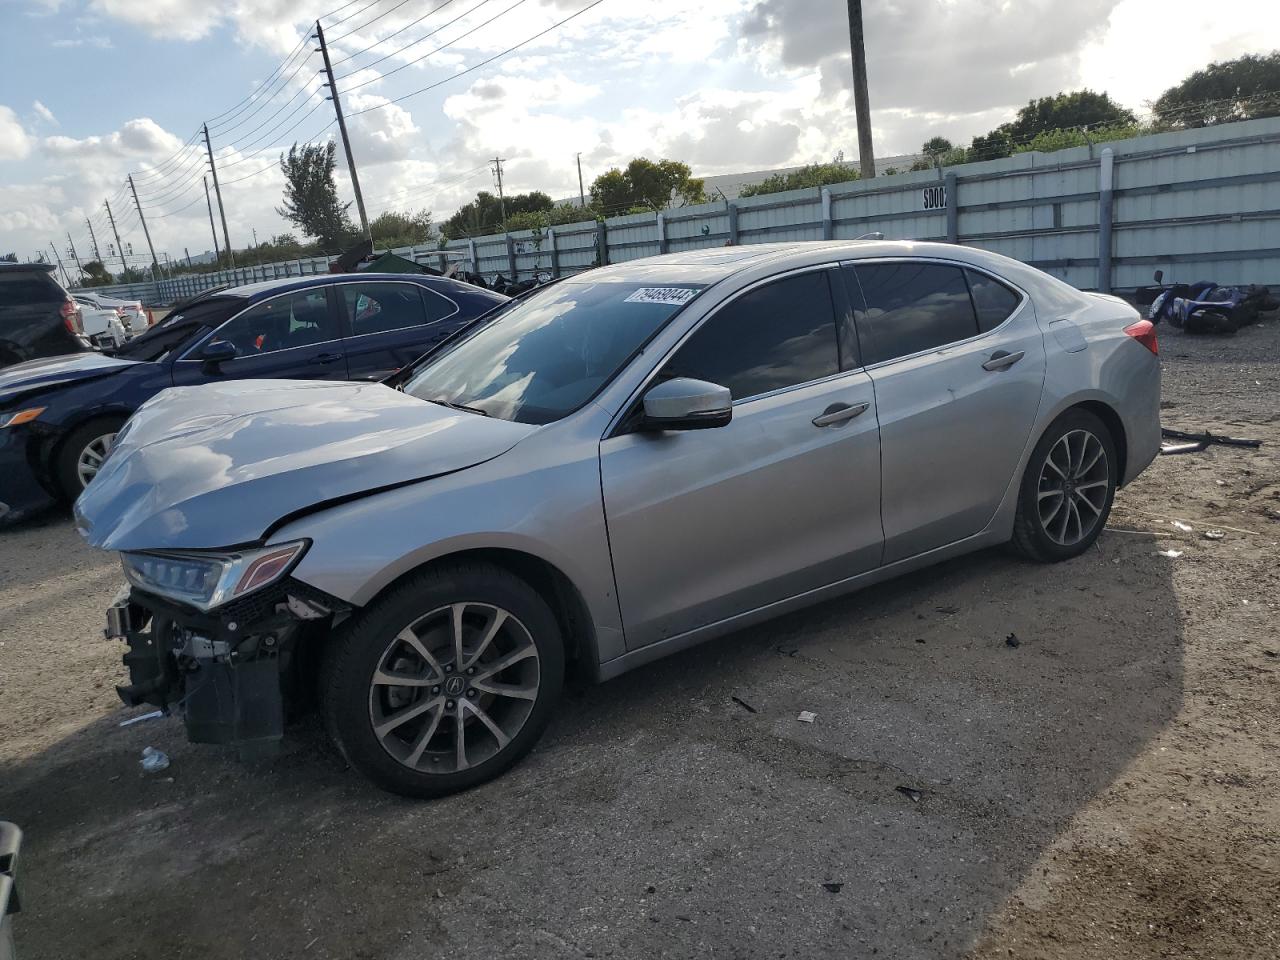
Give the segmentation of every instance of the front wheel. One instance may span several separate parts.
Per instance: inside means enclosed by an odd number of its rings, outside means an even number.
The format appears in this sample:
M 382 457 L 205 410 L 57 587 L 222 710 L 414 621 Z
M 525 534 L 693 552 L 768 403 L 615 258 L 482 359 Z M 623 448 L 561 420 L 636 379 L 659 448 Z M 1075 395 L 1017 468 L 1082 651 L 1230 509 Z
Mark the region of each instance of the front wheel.
M 72 432 L 60 448 L 55 465 L 56 477 L 62 492 L 68 500 L 74 501 L 100 470 L 110 451 L 116 435 L 124 424 L 123 418 L 105 417 L 89 421 Z
M 543 731 L 562 690 L 564 671 L 564 645 L 556 618 L 543 600 L 528 584 L 503 569 L 485 564 L 460 563 L 439 566 L 416 574 L 369 606 L 331 643 L 322 670 L 321 708 L 330 737 L 348 761 L 382 788 L 410 797 L 435 797 L 472 787 L 504 772 L 530 750 Z
M 1057 562 L 1077 556 L 1093 544 L 1106 524 L 1118 482 L 1118 460 L 1110 431 L 1098 417 L 1082 409 L 1068 411 L 1051 425 L 1033 451 L 1021 483 L 1012 544 L 1024 557 L 1041 562 Z

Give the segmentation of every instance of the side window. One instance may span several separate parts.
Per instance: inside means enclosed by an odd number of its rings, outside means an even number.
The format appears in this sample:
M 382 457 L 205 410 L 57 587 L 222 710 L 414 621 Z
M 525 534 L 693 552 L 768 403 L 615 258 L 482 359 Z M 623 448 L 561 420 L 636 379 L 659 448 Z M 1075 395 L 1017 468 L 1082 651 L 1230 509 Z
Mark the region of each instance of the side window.
M 861 288 L 866 310 L 857 312 L 857 322 L 864 363 L 872 364 L 916 353 L 975 336 L 979 330 L 962 268 L 932 263 L 904 261 L 847 265 L 844 269 L 852 273 L 853 289 Z
M 728 386 L 735 401 L 839 373 L 836 325 L 827 271 L 818 270 L 781 279 L 746 293 L 719 310 L 704 323 L 677 352 L 664 370 L 665 375 L 691 377 Z
M 985 333 L 1001 325 L 1014 312 L 1022 298 L 1015 292 L 990 276 L 976 271 L 966 270 L 980 331 Z
M 442 305 L 426 301 L 429 309 L 424 309 L 424 299 L 417 284 L 390 282 L 345 283 L 339 286 L 351 334 L 357 336 L 419 326 L 452 312 L 452 304 L 445 310 Z
M 225 340 L 234 344 L 240 357 L 254 356 L 339 339 L 339 332 L 329 310 L 324 288 L 314 288 L 292 294 L 275 297 L 244 312 L 221 328 L 214 336 L 214 340 Z

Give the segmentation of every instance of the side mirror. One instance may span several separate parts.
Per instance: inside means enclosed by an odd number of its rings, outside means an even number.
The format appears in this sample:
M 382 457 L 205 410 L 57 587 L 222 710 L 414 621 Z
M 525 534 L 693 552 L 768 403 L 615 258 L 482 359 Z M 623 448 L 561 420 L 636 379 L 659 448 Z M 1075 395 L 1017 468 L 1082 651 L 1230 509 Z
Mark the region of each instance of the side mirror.
M 214 374 L 218 372 L 222 363 L 235 359 L 238 353 L 237 348 L 230 341 L 219 341 L 208 342 L 199 353 L 203 363 L 202 370 L 207 374 Z
M 645 431 L 688 430 L 722 427 L 730 423 L 732 416 L 732 398 L 729 388 L 716 384 L 689 378 L 675 378 L 659 384 L 648 390 L 643 399 L 643 418 L 638 428 Z
M 1162 284 L 1164 275 L 1163 270 L 1157 269 L 1154 273 L 1154 281 L 1157 285 Z

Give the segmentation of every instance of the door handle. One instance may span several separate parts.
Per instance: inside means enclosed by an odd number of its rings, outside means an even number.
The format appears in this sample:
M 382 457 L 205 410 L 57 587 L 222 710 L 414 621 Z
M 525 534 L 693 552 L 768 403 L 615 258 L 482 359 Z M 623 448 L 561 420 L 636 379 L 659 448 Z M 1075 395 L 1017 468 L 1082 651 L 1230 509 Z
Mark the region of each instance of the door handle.
M 843 404 L 833 404 L 822 414 L 812 420 L 813 425 L 820 427 L 842 424 L 864 413 L 870 406 L 869 402 L 861 402 L 853 405 Z
M 310 359 L 308 363 L 315 364 L 329 364 L 343 359 L 343 355 L 339 354 L 326 353 L 322 353 Z
M 1024 357 L 1026 351 L 1020 351 L 1013 353 L 1006 351 L 998 350 L 986 361 L 982 365 L 983 369 L 989 371 L 997 371 L 1007 369 Z

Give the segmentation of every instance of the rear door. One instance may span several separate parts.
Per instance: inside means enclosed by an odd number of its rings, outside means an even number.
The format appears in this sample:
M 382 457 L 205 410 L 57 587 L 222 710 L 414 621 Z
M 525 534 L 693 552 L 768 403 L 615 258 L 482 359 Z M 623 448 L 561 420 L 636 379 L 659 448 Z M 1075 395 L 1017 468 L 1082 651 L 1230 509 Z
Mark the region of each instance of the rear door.
M 347 332 L 347 352 L 349 375 L 352 380 L 380 380 L 411 362 L 445 337 L 457 327 L 448 320 L 459 313 L 459 306 L 452 300 L 414 282 L 389 280 L 369 280 L 342 283 L 335 286 L 336 296 Z
M 1039 407 L 1045 374 L 1045 350 L 1029 298 L 994 276 L 947 261 L 900 260 L 850 262 L 843 270 L 855 311 L 855 322 L 866 368 L 874 385 L 880 424 L 885 564 L 910 557 L 978 533 L 989 523 L 1012 481 Z
M 620 606 L 630 649 L 675 636 L 875 568 L 881 557 L 879 459 L 874 394 L 869 379 L 852 357 L 841 358 L 829 279 L 840 282 L 838 272 L 824 268 L 789 275 L 752 287 L 718 309 L 678 347 L 659 373 L 660 378 L 683 376 L 727 385 L 734 397 L 732 422 L 721 428 L 657 433 L 622 432 L 601 442 L 601 479 Z
M 191 348 L 174 365 L 174 384 L 181 385 L 229 379 L 257 378 L 348 379 L 345 346 L 337 313 L 330 302 L 328 287 L 322 286 L 288 292 L 260 302 L 238 313 Z M 224 340 L 236 346 L 237 356 L 220 364 L 216 371 L 208 369 L 198 355 L 205 344 Z

